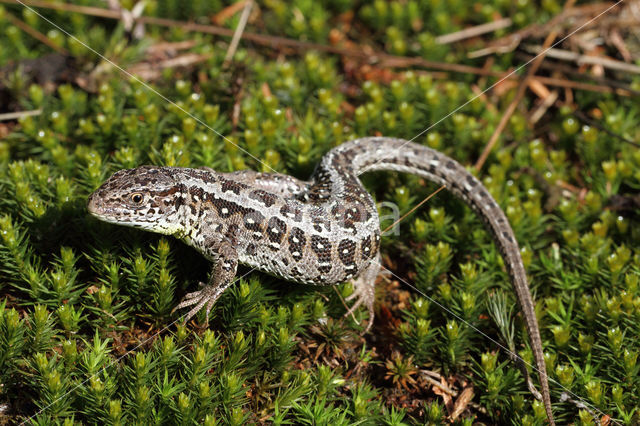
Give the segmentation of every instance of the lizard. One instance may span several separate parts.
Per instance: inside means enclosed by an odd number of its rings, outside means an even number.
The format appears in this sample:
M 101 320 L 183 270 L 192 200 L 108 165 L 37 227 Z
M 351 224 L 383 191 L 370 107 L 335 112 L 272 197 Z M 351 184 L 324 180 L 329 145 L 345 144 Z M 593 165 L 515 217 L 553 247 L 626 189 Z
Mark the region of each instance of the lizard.
M 379 250 L 381 234 L 376 204 L 359 179 L 359 175 L 369 171 L 386 170 L 410 173 L 442 185 L 472 208 L 487 225 L 500 251 L 523 313 L 542 389 L 541 395 L 533 385 L 525 368 L 523 373 L 533 394 L 544 403 L 549 423 L 554 425 L 548 381 L 539 329 L 523 263 L 514 233 L 503 211 L 481 182 L 455 160 L 434 149 L 401 139 L 385 137 L 365 137 L 340 144 L 324 155 L 307 182 L 280 173 L 262 173 L 249 170 L 221 173 L 209 168 L 189 168 L 145 166 L 117 171 L 88 198 L 88 212 L 102 221 L 139 228 L 179 238 L 213 262 L 209 282 L 200 290 L 187 294 L 174 310 L 191 307 L 185 318 L 185 322 L 205 307 L 207 317 L 217 299 L 232 284 L 239 263 L 294 282 L 316 285 L 333 285 L 349 281 L 353 283 L 354 291 L 346 300 L 355 300 L 347 315 L 362 305 L 368 307 L 369 319 L 365 333 L 372 327 L 374 315 L 374 284 L 381 267 Z

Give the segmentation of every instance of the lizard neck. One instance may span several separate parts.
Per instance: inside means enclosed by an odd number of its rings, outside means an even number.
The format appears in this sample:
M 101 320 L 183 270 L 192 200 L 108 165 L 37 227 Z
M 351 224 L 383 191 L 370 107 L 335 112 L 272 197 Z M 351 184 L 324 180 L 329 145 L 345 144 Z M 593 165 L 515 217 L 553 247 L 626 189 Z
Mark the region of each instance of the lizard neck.
M 175 176 L 179 190 L 180 197 L 176 198 L 175 236 L 179 238 L 189 245 L 196 248 L 209 259 L 215 258 L 215 254 L 211 247 L 212 235 L 220 237 L 228 221 L 223 218 L 228 213 L 232 213 L 233 208 L 226 202 L 233 203 L 232 196 L 238 196 L 249 187 L 229 179 L 227 174 L 215 172 L 211 169 L 185 169 L 176 169 Z M 216 208 L 220 210 L 218 215 Z

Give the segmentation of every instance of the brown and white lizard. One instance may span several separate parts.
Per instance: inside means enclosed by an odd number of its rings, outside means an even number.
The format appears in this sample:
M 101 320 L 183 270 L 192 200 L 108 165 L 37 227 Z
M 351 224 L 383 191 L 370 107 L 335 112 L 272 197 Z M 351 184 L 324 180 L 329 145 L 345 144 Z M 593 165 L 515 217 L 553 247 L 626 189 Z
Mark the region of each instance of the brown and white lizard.
M 375 170 L 392 170 L 414 174 L 443 185 L 469 205 L 487 224 L 502 254 L 524 316 L 542 388 L 542 397 L 550 424 L 554 424 L 541 339 L 525 271 L 516 239 L 504 213 L 480 181 L 454 160 L 435 150 L 400 139 L 381 137 L 371 137 L 350 141 L 333 149 L 323 157 L 309 181 L 302 181 L 286 175 L 248 171 L 222 173 L 206 168 L 197 169 L 147 166 L 118 171 L 89 197 L 88 212 L 104 221 L 176 236 L 195 248 L 214 263 L 209 282 L 202 290 L 187 294 L 176 309 L 192 306 L 185 318 L 190 318 L 205 306 L 207 315 L 218 298 L 232 282 L 240 263 L 295 282 L 318 285 L 332 285 L 351 280 L 354 286 L 352 310 L 364 304 L 370 312 L 369 330 L 373 322 L 374 284 L 380 268 L 380 226 L 375 202 L 358 179 L 359 174 Z M 539 395 L 526 376 L 533 394 Z

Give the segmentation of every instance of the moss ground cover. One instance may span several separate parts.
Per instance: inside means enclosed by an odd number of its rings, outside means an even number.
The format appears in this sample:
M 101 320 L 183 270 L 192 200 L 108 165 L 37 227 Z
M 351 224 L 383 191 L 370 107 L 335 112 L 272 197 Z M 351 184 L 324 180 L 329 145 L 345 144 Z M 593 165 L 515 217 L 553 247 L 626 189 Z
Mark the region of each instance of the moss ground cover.
M 348 283 L 335 289 L 303 286 L 242 269 L 239 281 L 218 301 L 208 328 L 199 320 L 182 326 L 171 311 L 185 293 L 207 278 L 209 264 L 194 251 L 174 239 L 106 224 L 87 217 L 86 197 L 114 171 L 144 164 L 280 171 L 305 179 L 325 152 L 348 139 L 376 134 L 412 138 L 497 81 L 496 76 L 385 67 L 330 53 L 266 48 L 258 43 L 242 42 L 231 63 L 224 64 L 229 40 L 202 33 L 147 25 L 145 37 L 137 41 L 119 22 L 70 12 L 0 5 L 0 113 L 39 110 L 37 114 L 0 122 L 0 421 L 37 423 L 344 424 L 543 424 L 544 410 L 528 391 L 521 375 L 495 341 L 533 362 L 524 327 L 499 253 L 477 216 L 444 191 L 400 223 L 400 233 L 383 239 L 384 265 L 430 297 L 425 298 L 393 277 L 379 280 L 376 322 L 372 332 L 361 337 L 364 308 L 345 320 L 343 299 L 353 291 Z M 557 89 L 557 100 L 535 124 L 529 113 L 541 103 L 532 92 L 525 95 L 478 175 L 504 208 L 518 237 L 536 301 L 557 421 L 591 425 L 606 415 L 623 425 L 640 423 L 640 225 L 638 219 L 640 175 L 638 76 L 606 72 L 606 77 L 632 90 L 627 92 Z M 328 45 L 344 39 L 390 54 L 503 71 L 524 63 L 518 51 L 470 60 L 468 52 L 533 23 L 546 23 L 563 10 L 556 2 L 386 1 L 334 0 L 327 2 L 264 0 L 255 4 L 246 30 Z M 517 79 L 480 96 L 416 139 L 470 165 L 477 159 L 517 91 Z M 413 176 L 383 173 L 363 177 L 378 201 L 393 201 L 404 214 L 437 188 Z M 143 15 L 206 22 L 213 16 L 227 28 L 235 29 L 241 13 L 225 15 L 227 1 L 150 1 Z M 513 26 L 461 44 L 441 45 L 436 37 L 501 17 L 511 17 Z M 149 83 L 172 104 L 85 48 L 83 42 L 126 69 L 150 71 Z M 55 67 L 58 53 L 16 26 L 17 18 L 74 58 Z M 186 55 L 201 58 L 184 66 L 162 66 L 163 60 Z M 70 33 L 73 38 L 40 17 L 38 12 Z M 85 0 L 82 5 L 104 7 L 101 2 Z M 494 342 L 469 326 L 481 328 Z

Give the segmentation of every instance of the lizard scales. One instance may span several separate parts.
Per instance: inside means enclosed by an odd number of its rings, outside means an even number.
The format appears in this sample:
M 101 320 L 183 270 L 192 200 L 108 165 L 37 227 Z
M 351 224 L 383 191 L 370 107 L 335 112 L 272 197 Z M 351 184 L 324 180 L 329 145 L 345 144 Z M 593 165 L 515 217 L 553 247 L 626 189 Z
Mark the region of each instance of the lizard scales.
M 357 176 L 368 171 L 391 170 L 415 174 L 446 187 L 471 207 L 489 227 L 503 257 L 524 316 L 542 388 L 542 397 L 550 423 L 554 425 L 547 377 L 538 325 L 517 241 L 504 213 L 480 181 L 454 160 L 435 150 L 400 139 L 381 137 L 370 137 L 351 141 L 334 148 L 323 157 L 309 181 L 302 181 L 286 175 L 245 170 L 231 173 L 220 173 L 208 168 L 195 169 L 147 166 L 118 171 L 89 197 L 88 212 L 104 221 L 176 236 L 197 249 L 214 264 L 208 284 L 201 290 L 188 294 L 175 309 L 194 306 L 185 317 L 190 318 L 206 305 L 207 316 L 216 300 L 232 282 L 240 263 L 289 280 L 307 284 L 330 285 L 352 280 L 355 291 L 349 298 L 356 299 L 351 311 L 364 303 L 370 314 L 369 328 L 373 321 L 374 283 L 380 269 L 379 250 L 380 234 L 378 214 L 374 201 Z

